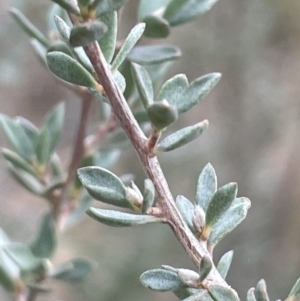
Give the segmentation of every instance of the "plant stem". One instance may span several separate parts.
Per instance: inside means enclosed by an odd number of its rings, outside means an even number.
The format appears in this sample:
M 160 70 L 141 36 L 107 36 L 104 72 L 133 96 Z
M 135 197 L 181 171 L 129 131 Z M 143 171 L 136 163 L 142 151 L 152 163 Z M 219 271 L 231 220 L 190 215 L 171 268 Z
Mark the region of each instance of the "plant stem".
M 186 225 L 178 211 L 159 163 L 156 157 L 151 158 L 151 154 L 147 145 L 147 140 L 132 113 L 122 93 L 119 89 L 113 78 L 112 74 L 104 57 L 97 43 L 95 42 L 83 48 L 84 49 L 92 64 L 109 99 L 112 109 L 135 149 L 140 159 L 146 173 L 154 184 L 158 201 L 158 206 L 162 209 L 164 222 L 168 223 L 176 236 L 186 251 L 198 268 L 201 258 L 205 255 L 211 258 L 211 256 L 204 245 L 200 244 Z M 215 283 L 227 285 L 214 266 L 208 279 Z

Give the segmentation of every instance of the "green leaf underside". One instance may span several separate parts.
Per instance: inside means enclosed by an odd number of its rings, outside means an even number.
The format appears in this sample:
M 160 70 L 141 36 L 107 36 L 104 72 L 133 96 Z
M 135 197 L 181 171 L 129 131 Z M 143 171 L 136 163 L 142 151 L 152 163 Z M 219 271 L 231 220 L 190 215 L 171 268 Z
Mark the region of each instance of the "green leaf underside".
M 181 52 L 179 48 L 174 46 L 168 45 L 140 45 L 142 46 L 138 46 L 134 47 L 128 56 L 128 59 L 139 64 L 155 64 L 164 62 L 174 60 L 180 57 L 181 56 Z
M 94 266 L 92 262 L 86 259 L 82 258 L 76 258 L 78 259 L 73 259 L 65 263 L 58 267 L 54 271 L 51 275 L 51 277 L 56 279 L 59 280 L 71 282 L 76 282 L 81 280 L 85 278 L 94 268 Z
M 155 269 L 144 272 L 140 277 L 140 282 L 146 287 L 153 290 L 160 291 L 173 291 L 187 286 L 180 280 L 180 279 L 176 273 L 168 270 L 160 269 Z
M 176 26 L 190 21 L 194 19 L 198 16 L 203 14 L 207 12 L 218 0 L 182 0 L 179 2 L 177 0 L 170 1 L 165 10 L 163 16 L 166 19 L 170 22 L 171 26 Z
M 211 232 L 208 242 L 209 246 L 213 247 L 222 239 L 236 227 L 244 220 L 250 207 L 251 203 L 249 199 L 242 197 L 240 198 L 236 198 L 232 203 L 229 208 L 214 225 Z
M 58 77 L 63 80 L 73 84 L 93 88 L 97 87 L 97 82 L 90 73 L 75 60 L 69 56 L 61 52 L 52 52 L 47 54 L 47 60 L 48 66 L 53 73 Z
M 71 46 L 74 47 L 86 46 L 95 41 L 100 40 L 106 34 L 108 29 L 106 25 L 102 22 L 97 20 L 91 22 L 82 24 L 75 25 L 71 30 L 69 41 Z
M 267 290 L 266 283 L 264 279 L 263 279 L 259 281 L 255 289 L 254 293 L 257 301 L 268 301 L 270 300 L 268 295 Z
M 210 295 L 214 301 L 221 301 L 219 300 L 226 301 L 240 301 L 237 294 L 232 288 L 223 286 L 221 285 L 211 285 L 208 287 L 208 291 Z
M 17 9 L 15 8 L 11 8 L 9 12 L 11 15 L 19 25 L 30 37 L 35 39 L 41 43 L 44 47 L 48 47 L 49 45 L 49 43 L 46 38 L 40 30 L 33 25 L 29 19 L 21 12 Z
M 4 132 L 6 137 L 14 151 L 19 155 L 25 160 L 30 162 L 32 159 L 34 152 L 34 147 L 32 142 L 27 135 L 27 134 L 21 125 L 15 120 L 11 119 L 5 115 L 1 114 L 0 115 L 0 124 Z
M 253 287 L 249 289 L 247 293 L 246 300 L 247 301 L 257 301 L 255 295 L 254 290 L 255 292 L 255 287 L 254 289 Z
M 176 205 L 182 217 L 188 226 L 193 232 L 194 230 L 193 220 L 194 212 L 194 204 L 192 204 L 192 202 L 185 197 L 181 195 L 178 195 L 176 199 Z
M 138 91 L 143 104 L 145 109 L 147 109 L 149 105 L 151 105 L 153 102 L 154 95 L 152 83 L 151 79 L 148 73 L 145 68 L 144 68 L 140 65 L 133 63 L 132 64 L 132 74 Z
M 160 129 L 160 130 L 165 128 L 174 122 L 178 119 L 178 113 L 175 107 L 171 106 L 168 102 L 164 100 L 165 101 L 156 101 L 149 105 L 147 109 L 148 116 L 151 122 L 155 128 Z
M 237 193 L 237 184 L 235 183 L 230 183 L 218 189 L 213 196 L 208 206 L 206 214 L 206 227 L 212 227 L 228 209 L 231 205 L 235 198 Z
M 111 11 L 113 12 L 108 12 L 104 14 L 101 14 L 101 21 L 106 24 L 108 30 L 102 39 L 98 42 L 102 51 L 107 62 L 110 63 L 113 58 L 114 55 L 118 28 L 117 29 L 118 24 L 117 13 L 116 11 Z
M 95 208 L 91 207 L 87 212 L 88 215 L 94 219 L 100 222 L 109 226 L 118 227 L 127 227 L 136 225 L 140 225 L 149 223 L 160 222 L 160 219 L 156 217 L 145 215 L 138 215 L 126 213 L 118 211 L 111 210 L 107 210 Z
M 217 177 L 215 171 L 213 167 L 210 163 L 208 163 L 201 172 L 198 179 L 196 193 L 196 204 L 200 205 L 203 209 L 205 211 L 206 211 L 209 203 L 214 193 L 216 192 L 217 188 Z
M 62 130 L 64 118 L 65 110 L 65 106 L 63 102 L 55 107 L 52 111 L 47 114 L 45 121 L 40 133 L 37 144 L 36 150 L 37 158 L 40 163 L 45 163 L 49 161 L 57 145 Z
M 172 134 L 161 141 L 157 147 L 158 152 L 159 151 L 166 152 L 171 151 L 185 145 L 199 137 L 208 126 L 208 122 L 209 121 L 205 120 L 204 121 L 192 126 L 187 127 L 180 130 Z
M 52 214 L 46 213 L 43 217 L 36 237 L 32 243 L 30 244 L 30 248 L 33 254 L 38 257 L 41 258 L 50 258 L 54 253 L 56 249 L 57 243 L 55 224 L 55 221 L 51 215 Z
M 132 29 L 123 44 L 120 50 L 116 56 L 112 64 L 112 70 L 117 70 L 126 58 L 135 45 L 142 35 L 145 29 L 145 23 L 139 23 L 133 28 Z
M 289 294 L 289 297 L 300 297 L 300 278 L 298 278 L 298 279 L 291 290 Z
M 121 180 L 115 175 L 109 171 L 105 169 L 98 167 L 86 167 L 78 169 L 78 174 L 79 178 L 90 194 L 96 199 L 106 203 L 121 207 L 130 208 L 132 207 L 130 203 L 126 198 L 126 194 L 125 187 Z
M 145 0 L 141 0 L 139 4 L 138 13 L 138 19 L 141 20 L 147 16 L 151 15 L 156 11 L 165 7 L 170 1 L 171 0 L 159 0 L 153 1 Z
M 225 279 L 228 273 L 232 260 L 234 252 L 235 251 L 231 250 L 224 254 L 219 261 L 217 266 L 217 270 L 218 270 L 223 279 Z
M 143 20 L 144 23 L 145 21 L 146 26 L 144 34 L 145 36 L 153 38 L 166 38 L 170 33 L 170 27 L 168 21 L 160 17 L 152 15 L 148 15 L 150 16 L 146 16 Z

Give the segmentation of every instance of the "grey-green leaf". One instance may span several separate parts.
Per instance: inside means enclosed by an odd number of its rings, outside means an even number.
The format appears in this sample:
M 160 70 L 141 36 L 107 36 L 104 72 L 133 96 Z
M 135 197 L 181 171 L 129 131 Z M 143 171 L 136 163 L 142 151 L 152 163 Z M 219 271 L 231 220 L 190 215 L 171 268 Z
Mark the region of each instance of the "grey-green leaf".
M 46 213 L 43 217 L 37 234 L 35 238 L 31 244 L 30 243 L 30 248 L 33 254 L 38 257 L 41 258 L 48 258 L 52 257 L 56 249 L 57 243 L 57 239 L 55 226 L 55 222 L 51 214 L 50 213 Z
M 78 169 L 78 174 L 79 178 L 90 194 L 96 199 L 106 203 L 121 207 L 132 208 L 131 204 L 126 198 L 126 192 L 125 187 L 121 180 L 114 174 L 107 170 L 99 167 L 86 167 Z
M 221 217 L 229 208 L 233 202 L 237 194 L 237 184 L 235 183 L 230 183 L 224 186 L 223 186 L 216 191 L 211 200 L 208 206 L 206 214 L 206 227 L 212 227 Z
M 163 269 L 155 269 L 144 272 L 140 277 L 140 282 L 146 287 L 153 290 L 160 291 L 173 291 L 182 288 L 186 286 L 180 279 L 177 274 L 177 273 L 167 270 Z
M 215 171 L 213 167 L 210 163 L 208 163 L 201 172 L 198 179 L 196 193 L 196 204 L 200 205 L 204 210 L 205 211 L 206 211 L 209 203 L 214 193 L 216 192 L 217 188 L 217 177 Z
M 208 276 L 210 272 L 212 269 L 212 259 L 207 256 L 205 256 L 201 259 L 199 271 L 200 279 L 199 277 L 199 282 L 203 282 Z
M 70 282 L 74 282 L 79 281 L 85 278 L 94 268 L 95 264 L 88 260 L 84 258 L 77 258 L 69 261 L 61 265 L 54 270 L 50 276 L 51 277 L 55 279 Z
M 228 301 L 240 301 L 240 300 L 236 292 L 232 288 L 228 286 L 216 285 L 211 285 L 209 286 L 208 287 L 208 291 L 213 300 Z
M 231 250 L 224 254 L 219 261 L 217 266 L 217 270 L 218 270 L 223 279 L 225 279 L 229 270 L 232 260 L 234 252 L 235 251 Z
M 179 102 L 178 103 L 178 111 L 181 113 L 187 112 L 189 110 L 194 106 L 198 104 L 216 85 L 219 81 L 221 77 L 221 73 L 212 73 L 203 76 L 191 82 L 188 88 L 185 93 L 185 97 L 183 101 Z
M 234 200 L 229 208 L 214 225 L 211 232 L 208 242 L 208 245 L 213 248 L 217 243 L 229 233 L 244 220 L 251 205 L 250 200 L 244 197 L 241 197 Z
M 179 2 L 177 0 L 170 1 L 165 10 L 163 16 L 165 18 L 170 22 L 171 26 L 175 26 L 189 22 L 196 18 L 196 17 L 205 13 L 219 0 L 182 0 Z
M 143 34 L 143 33 L 145 29 L 145 23 L 139 23 L 132 29 L 127 37 L 118 53 L 115 58 L 112 64 L 112 71 L 117 70 L 126 58 L 132 49 Z
M 167 137 L 158 144 L 157 149 L 158 152 L 166 152 L 171 151 L 185 145 L 199 137 L 208 126 L 208 120 L 205 120 L 201 122 L 192 126 L 186 127 L 174 133 Z
M 101 18 L 100 18 L 103 23 L 105 23 L 108 29 L 106 33 L 103 38 L 99 41 L 98 42 L 107 62 L 110 63 L 114 55 L 115 51 L 118 27 L 118 19 L 116 10 L 111 12 L 108 12 L 104 14 L 101 14 Z
M 181 56 L 181 52 L 179 48 L 171 45 L 140 45 L 142 46 L 138 46 L 134 47 L 128 56 L 128 59 L 134 62 L 141 64 L 154 64 L 161 63 L 174 60 L 179 58 Z
M 176 198 L 176 205 L 182 217 L 188 226 L 193 232 L 194 230 L 193 220 L 194 212 L 194 204 L 193 204 L 185 197 L 181 195 L 178 195 Z
M 148 106 L 147 111 L 149 118 L 152 124 L 155 128 L 160 130 L 165 128 L 174 122 L 178 119 L 178 113 L 176 108 L 172 106 L 165 100 L 161 101 L 156 101 L 152 103 L 152 104 Z
M 95 208 L 91 207 L 87 212 L 88 215 L 97 221 L 98 221 L 109 226 L 118 227 L 126 227 L 145 224 L 150 223 L 160 222 L 162 221 L 158 218 L 153 216 L 131 214 L 118 211 L 111 210 L 107 210 Z
M 118 10 L 125 5 L 125 3 L 129 0 L 96 0 L 93 5 L 95 7 L 97 7 L 97 13 L 100 15 L 104 13 Z
M 267 291 L 266 283 L 264 279 L 261 279 L 258 283 L 254 291 L 255 295 L 257 301 L 270 301 Z
M 247 301 L 257 301 L 255 295 L 255 288 L 253 287 L 249 289 L 247 293 L 246 300 Z
M 145 36 L 153 38 L 166 38 L 170 33 L 170 27 L 168 21 L 158 16 L 152 15 L 147 15 L 143 20 L 144 23 L 145 21 L 146 27 L 144 34 Z
M 139 2 L 138 15 L 138 19 L 141 20 L 147 16 L 152 15 L 153 15 L 159 10 L 163 9 L 170 1 L 171 0 L 158 0 L 154 1 L 144 0 L 140 0 Z
M 65 43 L 69 44 L 69 41 L 71 29 L 68 25 L 63 19 L 56 15 L 54 17 L 54 21 L 58 31 L 61 38 Z
M 300 278 L 298 278 L 298 279 L 292 288 L 289 294 L 289 296 L 288 300 L 296 300 L 298 299 L 295 299 L 300 297 Z M 291 296 L 291 299 L 290 298 Z
M 140 65 L 133 63 L 132 64 L 132 73 L 136 86 L 145 109 L 147 109 L 149 105 L 151 105 L 153 102 L 154 95 L 152 83 L 151 79 L 148 73 L 145 68 L 144 68 Z
M 102 39 L 107 32 L 108 29 L 106 25 L 102 22 L 98 20 L 94 20 L 94 21 L 83 23 L 78 24 L 74 26 L 71 30 L 69 41 L 71 46 L 74 47 L 86 46 L 95 41 L 98 41 Z
M 38 161 L 43 164 L 48 162 L 53 154 L 57 145 L 62 129 L 64 120 L 65 108 L 64 103 L 60 103 L 51 110 L 47 115 L 44 122 L 43 126 L 39 135 L 36 149 L 36 153 Z
M 64 53 L 60 52 L 52 52 L 47 54 L 47 62 L 48 66 L 53 73 L 58 77 L 63 80 L 73 84 L 93 88 L 97 87 L 97 82 L 90 73 L 75 60 L 69 56 Z
M 171 104 L 175 106 L 179 111 L 181 113 L 180 109 L 182 106 L 182 102 L 183 104 L 186 100 L 186 92 L 188 88 L 188 80 L 185 74 L 178 74 L 166 81 L 161 88 L 157 97 L 159 101 L 160 100 L 166 99 Z
M 215 301 L 217 300 L 213 299 L 212 298 L 207 291 L 207 290 L 202 289 L 204 290 L 199 290 L 192 295 L 188 297 L 181 301 Z
M 36 39 L 37 40 L 43 45 L 46 47 L 50 46 L 48 41 L 41 31 L 33 25 L 29 19 L 21 12 L 17 9 L 15 8 L 11 8 L 9 12 L 10 14 L 24 31 L 32 38 Z
M 149 179 L 145 179 L 144 184 L 144 193 L 143 198 L 144 196 L 142 207 L 142 213 L 146 213 L 148 209 L 152 207 L 154 203 L 155 199 L 155 188 L 153 182 Z

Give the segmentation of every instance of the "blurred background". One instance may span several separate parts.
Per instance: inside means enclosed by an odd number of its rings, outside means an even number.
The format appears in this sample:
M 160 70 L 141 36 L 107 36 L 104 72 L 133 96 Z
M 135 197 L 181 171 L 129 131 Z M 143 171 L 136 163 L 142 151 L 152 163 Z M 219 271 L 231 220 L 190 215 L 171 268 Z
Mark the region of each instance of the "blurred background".
M 223 78 L 211 94 L 192 112 L 184 115 L 175 126 L 189 125 L 207 118 L 210 122 L 209 130 L 195 142 L 160 158 L 173 195 L 183 194 L 193 201 L 197 176 L 207 162 L 211 162 L 216 170 L 220 186 L 231 181 L 237 181 L 239 185 L 239 195 L 249 197 L 253 203 L 245 221 L 217 246 L 215 253 L 216 262 L 224 252 L 234 249 L 235 253 L 228 280 L 244 300 L 247 290 L 262 278 L 266 279 L 271 299 L 284 299 L 300 274 L 300 141 L 299 137 L 300 121 L 300 2 L 296 0 L 222 0 L 208 13 L 189 24 L 174 29 L 166 42 L 182 48 L 182 58 L 176 62 L 168 73 L 168 77 L 178 73 L 186 73 L 190 81 L 206 73 L 217 71 L 223 73 Z M 109 228 L 87 218 L 81 224 L 59 236 L 60 248 L 54 259 L 55 264 L 79 256 L 91 258 L 98 262 L 98 268 L 82 284 L 74 285 L 54 282 L 50 284 L 55 290 L 48 296 L 41 296 L 39 300 L 89 301 L 112 300 L 176 300 L 172 293 L 156 293 L 143 288 L 137 279 L 143 271 L 165 264 L 179 267 L 194 268 L 191 262 L 167 226 L 153 225 L 130 229 Z M 62 87 L 57 85 L 51 74 L 45 70 L 36 58 L 25 36 L 7 14 L 7 10 L 11 5 L 19 8 L 40 28 L 45 32 L 47 27 L 45 20 L 50 1 L 0 0 L 0 111 L 10 116 L 21 115 L 40 126 L 44 114 L 58 101 L 66 100 L 67 106 L 64 133 L 59 146 L 59 153 L 67 160 L 76 127 L 79 110 L 79 101 Z M 14 240 L 26 242 L 31 238 L 41 215 L 47 208 L 45 202 L 31 195 L 17 185 L 6 172 L 4 159 L 0 158 L 0 188 L 1 194 L 0 225 Z M 137 174 L 137 184 L 142 183 L 144 175 L 136 162 L 136 157 L 132 148 L 127 148 L 113 172 L 120 174 L 131 172 Z M 124 11 L 121 37 L 125 37 L 136 20 L 137 0 L 131 0 Z M 4 301 L 11 299 L 0 289 L 0 299 Z M 7 145 L 2 132 L 0 132 L 0 146 Z

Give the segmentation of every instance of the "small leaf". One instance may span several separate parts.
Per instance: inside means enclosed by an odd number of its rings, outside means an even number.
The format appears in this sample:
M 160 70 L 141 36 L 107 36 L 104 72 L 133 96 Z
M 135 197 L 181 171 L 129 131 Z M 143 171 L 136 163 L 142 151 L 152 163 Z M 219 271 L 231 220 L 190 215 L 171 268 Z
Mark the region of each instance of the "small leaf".
M 126 198 L 126 189 L 124 185 L 120 179 L 115 175 L 109 171 L 105 169 L 98 167 L 85 167 L 78 170 L 78 174 L 79 178 L 90 194 L 96 199 L 106 203 L 121 207 L 132 208 L 131 204 Z
M 227 286 L 227 287 L 220 285 L 212 285 L 208 286 L 208 291 L 213 300 L 218 301 L 240 301 L 240 300 L 236 292 L 231 287 Z
M 87 212 L 88 215 L 97 221 L 98 221 L 109 226 L 118 227 L 126 227 L 145 224 L 149 223 L 162 222 L 159 218 L 151 216 L 145 215 L 138 215 L 120 212 L 121 211 L 107 210 L 95 208 L 91 207 Z
M 235 251 L 231 250 L 224 254 L 219 261 L 217 267 L 217 269 L 224 280 L 226 277 L 231 264 L 234 252 Z
M 14 179 L 22 186 L 27 190 L 31 192 L 36 195 L 42 195 L 42 194 L 44 190 L 44 186 L 34 177 L 30 174 L 25 172 L 20 169 L 13 167 L 15 166 L 9 165 L 8 169 Z
M 156 101 L 152 103 L 152 104 L 148 106 L 147 111 L 149 118 L 152 124 L 155 128 L 160 130 L 165 128 L 174 122 L 178 119 L 178 113 L 175 107 L 172 106 L 165 100 L 161 101 Z
M 230 183 L 218 189 L 213 196 L 208 206 L 206 214 L 206 227 L 212 227 L 229 208 L 236 196 L 237 192 L 237 184 L 235 183 Z
M 38 161 L 42 164 L 47 163 L 50 159 L 57 145 L 62 130 L 64 118 L 65 111 L 65 107 L 64 103 L 60 103 L 51 110 L 47 115 L 39 136 L 36 149 L 36 153 Z
M 22 272 L 32 272 L 37 269 L 42 265 L 43 265 L 43 261 L 40 259 L 34 256 L 34 255 L 29 248 L 21 244 L 12 243 L 12 244 L 5 246 L 4 250 L 8 256 L 12 259 Z
M 54 17 L 54 21 L 61 38 L 66 44 L 69 44 L 69 41 L 71 29 L 68 25 L 63 19 L 56 15 Z
M 171 151 L 185 145 L 199 137 L 208 126 L 208 122 L 209 121 L 205 120 L 201 122 L 192 126 L 186 127 L 174 133 L 167 137 L 158 144 L 157 149 L 158 152 L 166 152 Z
M 126 58 L 130 52 L 142 35 L 145 29 L 145 23 L 139 23 L 132 29 L 123 44 L 121 48 L 117 54 L 112 64 L 112 71 L 117 70 Z
M 268 295 L 267 290 L 266 284 L 264 279 L 261 279 L 258 283 L 254 291 L 255 295 L 257 301 L 268 301 L 270 300 Z
M 104 36 L 100 41 L 98 41 L 103 54 L 106 59 L 106 60 L 109 64 L 113 58 L 115 52 L 115 48 L 118 28 L 117 29 L 118 23 L 117 11 L 114 11 L 103 14 L 101 14 L 101 21 L 106 24 L 108 30 Z
M 155 188 L 153 182 L 149 179 L 145 179 L 144 184 L 144 198 L 142 206 L 142 213 L 146 213 L 148 209 L 152 207 L 154 203 L 155 199 Z
M 200 205 L 204 210 L 205 212 L 213 195 L 216 192 L 217 188 L 217 177 L 215 171 L 213 167 L 209 162 L 204 168 L 200 174 L 198 180 L 196 194 L 196 204 Z
M 6 160 L 10 162 L 14 167 L 21 169 L 33 175 L 35 175 L 35 172 L 33 166 L 31 165 L 20 156 L 16 153 L 8 149 L 4 148 L 2 148 L 2 153 Z
M 86 46 L 95 41 L 101 40 L 101 39 L 106 33 L 108 29 L 106 25 L 102 22 L 97 20 L 89 22 L 83 23 L 82 23 L 75 25 L 71 30 L 69 41 L 71 46 L 74 47 Z
M 50 69 L 55 75 L 61 79 L 73 84 L 92 88 L 96 88 L 98 84 L 91 74 L 85 69 L 79 63 L 69 56 L 61 52 L 52 52 L 47 54 L 47 62 Z
M 247 212 L 251 205 L 251 203 L 249 199 L 243 197 L 241 198 L 236 198 L 233 202 L 230 207 L 216 223 L 213 227 L 208 241 L 208 245 L 212 248 L 223 238 L 229 233 L 245 219 Z
M 144 35 L 151 38 L 166 38 L 170 33 L 170 27 L 168 21 L 160 17 L 153 15 L 148 15 L 142 20 L 144 21 L 146 25 L 146 29 L 145 30 Z
M 249 289 L 247 293 L 246 301 L 257 301 L 255 295 L 255 288 L 253 287 Z
M 191 203 L 188 199 L 181 195 L 180 195 L 176 197 L 176 205 L 182 217 L 190 229 L 193 231 L 195 230 L 194 227 L 193 223 L 194 209 L 194 204 Z
M 201 260 L 200 264 L 199 273 L 200 276 L 199 281 L 202 282 L 207 278 L 209 274 L 212 269 L 212 262 L 210 258 L 206 256 L 204 256 Z
M 149 105 L 151 105 L 153 102 L 154 93 L 153 90 L 152 82 L 150 77 L 146 70 L 141 66 L 137 64 L 133 63 L 132 64 L 132 73 L 136 86 L 145 109 L 147 109 Z
M 11 119 L 5 115 L 0 114 L 0 125 L 1 125 L 6 137 L 14 151 L 27 161 L 31 162 L 34 152 L 32 141 L 31 142 L 28 138 L 27 134 L 21 125 L 16 121 Z
M 158 100 L 160 100 L 167 99 L 169 103 L 173 105 L 181 112 L 182 102 L 183 104 L 186 100 L 186 92 L 188 88 L 188 80 L 185 74 L 178 74 L 166 81 L 161 88 L 158 95 Z
M 80 11 L 79 11 L 78 7 L 75 6 L 68 1 L 66 0 L 51 0 L 51 1 L 56 3 L 63 8 L 69 12 L 70 12 L 78 16 L 80 15 Z
M 203 76 L 191 82 L 188 88 L 185 93 L 185 97 L 183 101 L 179 102 L 178 103 L 178 111 L 181 113 L 187 112 L 189 110 L 194 106 L 198 104 L 216 85 L 219 81 L 221 77 L 221 73 L 212 73 Z
M 141 20 L 147 16 L 152 15 L 157 11 L 162 9 L 171 1 L 169 0 L 158 0 L 154 1 L 144 0 L 140 0 L 138 11 L 138 19 Z
M 298 279 L 294 285 L 290 292 L 287 300 L 291 301 L 295 300 L 295 301 L 299 299 L 300 297 L 300 278 L 298 278 Z
M 97 13 L 100 14 L 112 11 L 114 11 L 118 10 L 125 5 L 125 3 L 129 0 L 95 0 L 93 4 L 93 7 L 97 7 Z
M 40 30 L 33 25 L 29 19 L 21 12 L 17 9 L 15 8 L 11 8 L 9 12 L 10 14 L 24 31 L 31 37 L 39 41 L 43 46 L 48 47 L 49 45 L 49 43 L 46 38 L 40 31 Z
M 76 258 L 78 259 L 73 259 L 63 264 L 55 269 L 50 276 L 51 277 L 55 279 L 64 281 L 73 282 L 79 281 L 86 277 L 94 268 L 94 264 L 90 261 L 86 259 L 82 258 Z
M 64 42 L 59 40 L 54 43 L 47 49 L 47 53 L 55 51 L 60 52 L 62 52 L 69 56 L 72 56 L 72 53 L 68 45 Z
M 219 0 L 183 0 L 179 2 L 175 0 L 170 1 L 165 10 L 163 16 L 166 19 L 170 22 L 171 26 L 175 26 L 189 22 L 196 18 L 196 17 L 205 13 Z
M 128 59 L 139 64 L 155 64 L 164 62 L 174 60 L 180 57 L 181 53 L 180 49 L 174 46 L 170 45 L 140 45 L 142 46 L 138 46 L 134 47 L 128 56 Z
M 160 291 L 173 291 L 181 288 L 186 286 L 180 279 L 176 273 L 168 270 L 162 269 L 154 269 L 144 272 L 140 277 L 140 282 L 146 287 L 153 290 Z
M 34 255 L 40 258 L 48 258 L 52 257 L 56 249 L 57 243 L 56 231 L 55 226 L 55 222 L 51 214 L 47 213 L 43 216 L 37 235 L 34 240 L 30 245 L 31 250 Z

